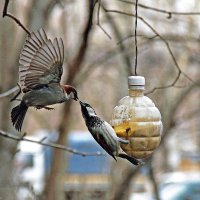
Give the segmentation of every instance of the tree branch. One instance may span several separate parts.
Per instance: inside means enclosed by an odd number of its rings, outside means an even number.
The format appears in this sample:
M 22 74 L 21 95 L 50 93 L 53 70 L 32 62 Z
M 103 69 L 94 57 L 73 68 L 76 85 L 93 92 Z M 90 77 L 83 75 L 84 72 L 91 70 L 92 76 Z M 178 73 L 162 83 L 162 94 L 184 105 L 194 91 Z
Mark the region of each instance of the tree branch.
M 80 69 L 82 63 L 85 56 L 89 40 L 89 36 L 91 31 L 92 25 L 93 14 L 94 10 L 94 6 L 96 2 L 92 1 L 89 1 L 89 12 L 88 19 L 86 23 L 85 28 L 83 32 L 82 41 L 77 55 L 70 66 L 69 73 L 66 83 L 71 84 L 73 81 L 77 73 Z
M 169 19 L 172 18 L 172 15 L 200 15 L 200 12 L 181 12 L 169 11 L 161 9 L 160 9 L 153 7 L 147 6 L 143 4 L 138 4 L 139 7 L 149 10 L 162 13 L 165 14 L 167 14 Z M 123 2 L 129 4 L 135 5 L 136 4 L 135 2 L 131 2 L 127 0 L 119 0 L 117 1 Z
M 100 12 L 101 4 L 101 0 L 99 0 L 98 8 L 97 13 L 97 27 L 98 25 L 100 29 L 104 32 L 107 37 L 111 40 L 112 38 L 106 31 L 102 26 L 100 23 Z
M 16 22 L 14 23 L 17 23 L 29 36 L 31 34 L 29 30 L 19 21 L 21 20 L 19 20 L 14 16 L 12 14 L 8 13 L 7 9 L 8 9 L 9 0 L 5 0 L 3 11 L 3 15 L 1 16 L 5 17 L 6 16 L 10 18 Z
M 159 89 L 164 89 L 172 87 L 174 87 L 176 83 L 177 83 L 179 79 L 181 74 L 182 74 L 189 80 L 194 83 L 195 83 L 189 76 L 182 71 L 181 70 L 178 63 L 177 62 L 175 57 L 173 53 L 167 40 L 154 29 L 152 25 L 151 25 L 145 20 L 142 17 L 138 16 L 137 16 L 146 26 L 150 28 L 155 35 L 161 39 L 167 48 L 168 51 L 178 71 L 177 75 L 173 81 L 172 82 L 172 83 L 165 86 L 156 87 L 154 88 L 146 94 L 154 93 L 153 92 Z M 124 12 L 119 10 L 113 10 L 104 8 L 105 12 L 115 13 L 128 16 L 135 17 L 135 15 L 131 13 Z
M 2 130 L 0 130 L 0 136 L 13 140 L 18 141 L 24 141 L 33 143 L 45 146 L 50 147 L 57 149 L 63 150 L 68 152 L 82 156 L 100 156 L 105 155 L 105 153 L 99 152 L 90 153 L 88 152 L 81 152 L 76 150 L 63 145 L 58 144 L 50 142 L 43 142 L 47 139 L 45 138 L 43 138 L 40 140 L 39 141 L 26 138 L 26 133 L 25 133 L 21 136 L 19 136 L 15 134 L 8 133 Z
M 0 99 L 3 98 L 4 98 L 16 92 L 19 88 L 19 86 L 16 86 L 14 87 L 9 90 L 5 92 L 0 94 Z

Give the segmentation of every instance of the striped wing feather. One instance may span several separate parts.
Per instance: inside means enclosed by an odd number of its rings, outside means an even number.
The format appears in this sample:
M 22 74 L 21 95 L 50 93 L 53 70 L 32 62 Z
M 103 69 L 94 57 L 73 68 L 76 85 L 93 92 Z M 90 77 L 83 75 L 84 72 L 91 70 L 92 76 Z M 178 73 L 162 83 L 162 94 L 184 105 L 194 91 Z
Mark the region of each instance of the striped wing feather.
M 92 135 L 99 145 L 111 156 L 116 160 L 114 153 L 116 148 L 117 148 L 117 141 L 114 140 L 113 136 L 109 131 L 107 126 L 106 125 L 107 122 L 103 121 L 105 122 L 100 126 L 96 126 L 95 128 L 89 128 L 89 131 L 94 134 L 92 134 Z
M 21 53 L 19 61 L 19 76 L 21 88 L 24 93 L 42 85 L 44 85 L 55 82 L 55 83 L 59 83 L 62 75 L 63 69 L 62 71 L 62 66 L 64 59 L 64 45 L 62 40 L 60 37 L 59 39 L 55 38 L 53 42 L 49 39 L 48 39 L 44 30 L 42 28 L 36 32 L 32 32 L 30 36 L 27 38 Z

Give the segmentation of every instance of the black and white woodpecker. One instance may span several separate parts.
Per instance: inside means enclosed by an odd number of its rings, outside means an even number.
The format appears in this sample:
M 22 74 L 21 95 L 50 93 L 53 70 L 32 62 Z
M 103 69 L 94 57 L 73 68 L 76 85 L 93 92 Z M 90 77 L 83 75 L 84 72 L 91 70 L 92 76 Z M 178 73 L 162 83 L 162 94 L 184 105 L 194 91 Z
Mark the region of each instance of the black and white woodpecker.
M 116 160 L 115 156 L 120 157 L 126 159 L 132 163 L 132 164 L 137 165 L 141 164 L 142 162 L 132 157 L 131 157 L 124 152 L 120 146 L 120 143 L 127 144 L 129 142 L 118 137 L 117 136 L 114 130 L 110 124 L 99 117 L 97 116 L 95 111 L 89 104 L 78 101 L 80 102 L 82 114 L 85 121 L 87 127 L 93 137 L 102 148 L 111 156 Z
M 52 109 L 47 106 L 67 101 L 70 99 L 78 100 L 77 92 L 75 88 L 69 85 L 61 85 L 60 82 L 63 71 L 62 67 L 64 59 L 64 46 L 63 41 L 60 37 L 59 39 L 55 38 L 52 42 L 47 36 L 43 29 L 39 29 L 38 31 L 32 33 L 28 36 L 26 40 L 20 56 L 19 63 L 19 84 L 22 91 L 24 95 L 23 96 L 20 104 L 12 109 L 11 114 L 11 119 L 14 126 L 20 132 L 22 125 L 23 121 L 26 113 L 29 107 L 34 107 L 37 109 L 45 108 L 46 109 Z

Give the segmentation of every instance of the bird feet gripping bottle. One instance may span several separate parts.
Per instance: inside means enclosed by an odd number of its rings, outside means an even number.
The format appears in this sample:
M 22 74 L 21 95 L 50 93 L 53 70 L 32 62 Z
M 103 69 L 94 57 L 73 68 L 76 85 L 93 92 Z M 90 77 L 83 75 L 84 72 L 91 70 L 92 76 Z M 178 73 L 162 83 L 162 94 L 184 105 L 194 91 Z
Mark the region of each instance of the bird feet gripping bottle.
M 113 110 L 112 119 L 111 123 L 118 137 L 129 140 L 129 144 L 122 144 L 121 146 L 124 151 L 129 155 L 135 158 L 141 159 L 150 156 L 159 144 L 161 139 L 162 125 L 161 119 L 161 115 L 158 109 L 152 101 L 151 99 L 144 95 L 144 91 L 145 81 L 144 77 L 140 76 L 130 76 L 128 78 L 129 96 L 126 96 L 121 99 L 118 104 Z

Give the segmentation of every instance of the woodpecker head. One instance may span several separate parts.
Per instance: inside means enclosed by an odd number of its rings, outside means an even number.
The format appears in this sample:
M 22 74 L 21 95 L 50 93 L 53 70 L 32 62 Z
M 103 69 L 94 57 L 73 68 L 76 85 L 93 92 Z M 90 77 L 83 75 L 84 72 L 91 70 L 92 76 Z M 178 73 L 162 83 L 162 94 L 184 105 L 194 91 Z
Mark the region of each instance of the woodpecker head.
M 78 100 L 78 96 L 77 92 L 75 88 L 69 85 L 64 85 L 61 87 L 63 87 L 65 94 L 66 99 L 69 100 L 70 99 L 74 99 L 76 102 Z
M 91 117 L 92 116 L 96 116 L 96 112 L 95 111 L 89 104 L 81 102 L 80 100 L 79 102 L 81 106 L 82 116 L 83 114 L 84 119 L 87 119 Z

